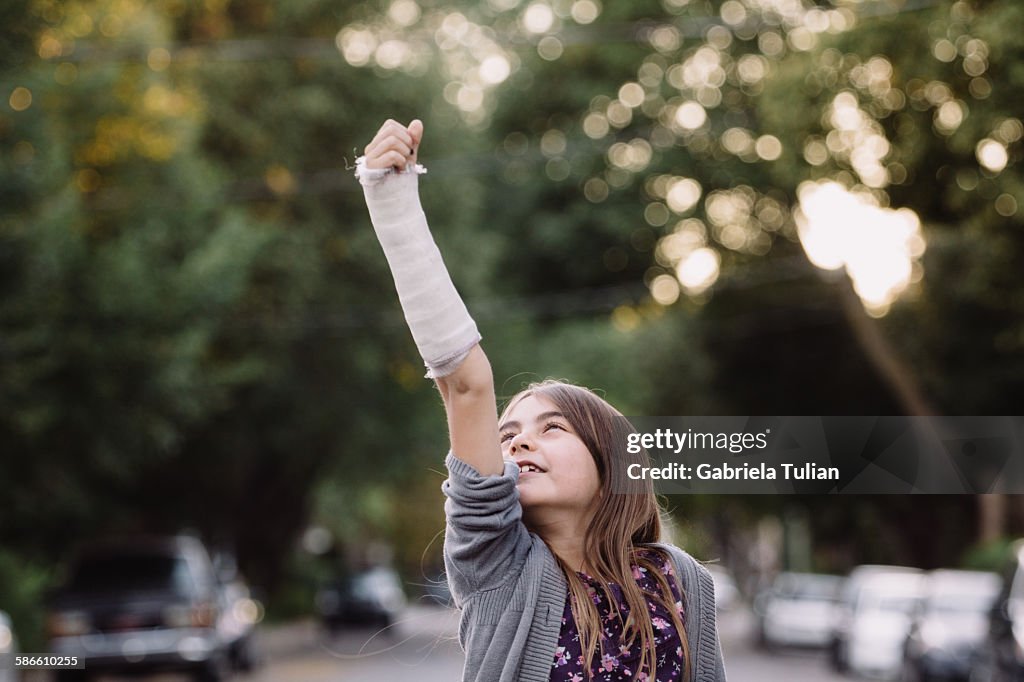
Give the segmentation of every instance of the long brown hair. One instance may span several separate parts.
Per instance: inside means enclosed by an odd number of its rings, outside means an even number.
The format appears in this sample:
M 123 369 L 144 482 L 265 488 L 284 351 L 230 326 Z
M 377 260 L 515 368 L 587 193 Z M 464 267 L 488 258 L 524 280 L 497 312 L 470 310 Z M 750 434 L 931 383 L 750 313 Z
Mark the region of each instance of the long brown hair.
M 559 381 L 547 380 L 529 385 L 507 403 L 502 419 L 519 400 L 531 395 L 545 397 L 556 406 L 582 441 L 595 461 L 600 481 L 598 500 L 584 536 L 584 555 L 593 577 L 598 582 L 621 621 L 622 615 L 607 587 L 610 582 L 620 585 L 629 614 L 622 626 L 627 645 L 639 642 L 641 649 L 639 672 L 649 666 L 651 679 L 656 677 L 655 635 L 647 603 L 649 597 L 668 611 L 681 641 L 684 661 L 684 679 L 688 679 L 690 660 L 687 638 L 666 576 L 650 557 L 653 551 L 648 545 L 662 539 L 661 511 L 651 481 L 629 481 L 628 491 L 623 491 L 621 483 L 628 464 L 635 462 L 649 467 L 646 451 L 633 454 L 626 452 L 624 434 L 634 429 L 617 409 L 588 389 Z M 556 556 L 568 582 L 572 610 L 580 637 L 589 679 L 595 652 L 605 653 L 600 640 L 601 617 L 576 571 Z M 658 593 L 644 592 L 633 577 L 632 565 L 643 568 L 658 581 Z

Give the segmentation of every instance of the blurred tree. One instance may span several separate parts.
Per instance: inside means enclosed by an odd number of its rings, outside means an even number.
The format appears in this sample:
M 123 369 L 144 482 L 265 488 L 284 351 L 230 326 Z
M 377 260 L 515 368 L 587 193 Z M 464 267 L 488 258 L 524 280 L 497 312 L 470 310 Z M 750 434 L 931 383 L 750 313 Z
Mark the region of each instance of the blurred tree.
M 0 476 L 20 484 L 4 502 L 0 540 L 50 562 L 72 542 L 110 531 L 194 529 L 236 551 L 253 578 L 271 588 L 280 578 L 285 556 L 310 518 L 315 482 L 329 474 L 349 483 L 407 475 L 403 462 L 418 455 L 439 461 L 443 429 L 407 337 L 390 293 L 390 278 L 369 227 L 358 186 L 344 169 L 352 148 L 367 142 L 386 112 L 373 103 L 417 90 L 425 102 L 435 87 L 413 75 L 384 80 L 339 61 L 333 33 L 348 20 L 333 3 L 278 6 L 267 3 L 129 5 L 98 0 L 72 3 L 35 2 L 19 30 L 38 24 L 33 43 L 9 61 L 19 81 L 0 126 L 4 148 L 2 225 L 4 362 L 0 380 L 0 450 L 20 456 L 0 459 Z M 473 194 L 462 187 L 431 197 L 443 238 L 464 244 Z M 481 272 L 466 268 L 465 277 L 481 280 Z

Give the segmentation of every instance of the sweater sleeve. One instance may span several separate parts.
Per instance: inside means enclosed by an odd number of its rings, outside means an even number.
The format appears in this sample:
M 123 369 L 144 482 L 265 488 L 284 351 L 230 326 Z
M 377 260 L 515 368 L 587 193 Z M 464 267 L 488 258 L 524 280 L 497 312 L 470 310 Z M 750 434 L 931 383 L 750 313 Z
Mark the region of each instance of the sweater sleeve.
M 450 475 L 441 487 L 445 495 L 446 528 L 444 544 L 444 555 L 449 585 L 458 607 L 475 593 L 501 585 L 519 572 L 530 548 L 530 537 L 521 519 L 522 515 L 517 487 L 518 469 L 513 463 L 506 463 L 503 475 L 483 476 L 472 467 L 449 453 L 445 461 Z

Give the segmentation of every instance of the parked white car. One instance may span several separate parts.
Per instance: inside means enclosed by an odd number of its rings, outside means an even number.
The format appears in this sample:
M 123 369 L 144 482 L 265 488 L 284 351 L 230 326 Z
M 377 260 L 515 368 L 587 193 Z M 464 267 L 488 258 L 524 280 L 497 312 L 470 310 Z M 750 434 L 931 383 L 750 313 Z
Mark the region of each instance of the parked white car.
M 891 680 L 899 675 L 902 665 L 904 644 L 911 627 L 913 616 L 923 593 L 925 574 L 917 569 L 893 566 L 860 566 L 850 573 L 844 588 L 832 645 L 833 663 L 837 669 Z
M 992 607 L 1001 586 L 1001 579 L 996 573 L 958 570 L 935 570 L 928 575 L 926 593 L 906 643 L 903 679 L 907 682 L 923 680 L 952 680 L 969 679 L 977 653 L 989 632 L 989 618 Z
M 838 602 L 843 578 L 836 576 L 808 573 L 785 572 L 778 575 L 769 588 L 757 597 L 754 604 L 754 610 L 757 617 L 759 642 L 766 646 L 795 646 L 825 648 L 830 644 L 838 610 Z

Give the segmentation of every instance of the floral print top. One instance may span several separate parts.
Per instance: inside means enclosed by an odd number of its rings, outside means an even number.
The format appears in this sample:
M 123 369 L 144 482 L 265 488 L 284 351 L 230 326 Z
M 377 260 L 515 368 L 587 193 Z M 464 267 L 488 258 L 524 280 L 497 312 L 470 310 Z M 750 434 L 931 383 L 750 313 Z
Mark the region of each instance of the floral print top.
M 681 640 L 669 613 L 659 604 L 648 596 L 647 602 L 655 637 L 656 665 L 656 679 L 650 675 L 650 670 L 638 671 L 642 652 L 638 641 L 631 647 L 623 642 L 623 625 L 629 613 L 619 584 L 608 583 L 608 590 L 615 601 L 614 605 L 608 603 L 599 582 L 585 573 L 578 572 L 595 604 L 602 623 L 601 645 L 596 651 L 590 667 L 593 682 L 614 682 L 625 680 L 636 682 L 681 682 L 683 675 L 684 660 Z M 571 596 L 566 602 L 563 614 L 561 631 L 556 649 L 550 678 L 551 682 L 588 682 L 583 659 L 582 645 L 571 608 Z M 652 551 L 648 556 L 662 571 L 668 579 L 681 622 L 685 623 L 683 605 L 671 560 Z M 633 577 L 645 593 L 660 594 L 656 578 L 648 574 L 648 569 L 633 565 Z M 623 615 L 621 621 L 613 608 Z

